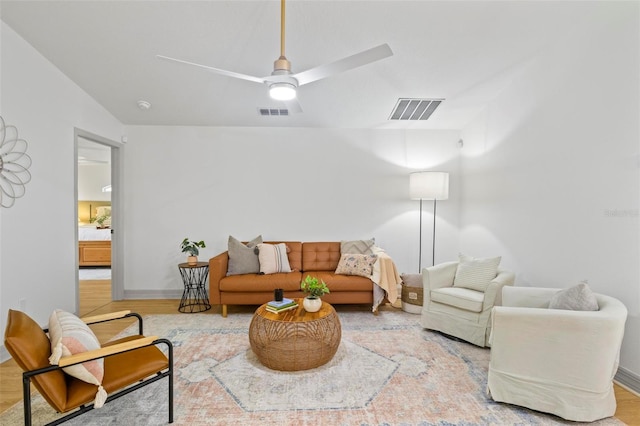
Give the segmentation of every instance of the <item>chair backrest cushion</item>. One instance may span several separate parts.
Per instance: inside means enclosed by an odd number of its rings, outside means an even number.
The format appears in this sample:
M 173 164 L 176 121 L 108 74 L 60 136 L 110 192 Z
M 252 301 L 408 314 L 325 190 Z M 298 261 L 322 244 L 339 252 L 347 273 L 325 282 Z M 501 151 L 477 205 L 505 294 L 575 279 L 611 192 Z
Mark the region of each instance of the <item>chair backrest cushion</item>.
M 25 371 L 29 371 L 50 366 L 49 359 L 51 352 L 51 345 L 48 336 L 37 323 L 27 315 L 19 311 L 9 310 L 5 335 L 5 347 L 19 366 Z M 48 403 L 58 411 L 63 411 L 67 397 L 67 390 L 64 372 L 57 370 L 35 376 L 32 379 L 35 386 Z
M 492 279 L 496 277 L 501 257 L 480 259 L 460 254 L 460 261 L 458 265 L 453 284 L 454 287 L 460 287 L 482 292 L 484 292 Z

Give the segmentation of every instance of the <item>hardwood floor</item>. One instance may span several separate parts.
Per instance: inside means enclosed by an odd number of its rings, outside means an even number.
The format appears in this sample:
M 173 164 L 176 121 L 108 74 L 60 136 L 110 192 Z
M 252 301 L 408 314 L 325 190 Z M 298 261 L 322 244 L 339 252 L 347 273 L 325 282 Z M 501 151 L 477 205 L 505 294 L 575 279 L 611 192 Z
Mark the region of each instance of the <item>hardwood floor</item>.
M 137 300 L 111 301 L 111 293 L 110 281 L 106 280 L 80 281 L 80 316 L 95 315 L 129 309 L 142 315 L 177 313 L 179 300 Z M 0 414 L 22 399 L 21 370 L 12 359 L 0 364 Z M 615 417 L 628 425 L 640 426 L 640 396 L 614 383 L 617 405 Z M 108 341 L 135 321 L 134 319 L 119 321 L 91 326 L 100 342 Z M 220 315 L 219 307 L 215 306 L 205 314 Z

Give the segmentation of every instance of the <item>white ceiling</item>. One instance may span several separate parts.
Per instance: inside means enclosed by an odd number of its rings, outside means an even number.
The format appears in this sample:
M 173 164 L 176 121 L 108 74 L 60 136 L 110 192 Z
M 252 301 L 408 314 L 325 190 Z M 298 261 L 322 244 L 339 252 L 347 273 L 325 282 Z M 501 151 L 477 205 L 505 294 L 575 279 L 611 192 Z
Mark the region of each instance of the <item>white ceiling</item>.
M 116 117 L 127 125 L 279 126 L 363 128 L 460 129 L 506 86 L 531 59 L 560 39 L 588 28 L 608 2 L 548 1 L 312 1 L 287 1 L 286 52 L 294 73 L 328 63 L 386 42 L 395 53 L 392 57 L 298 88 L 298 98 L 304 112 L 286 117 L 260 117 L 259 107 L 283 107 L 268 97 L 267 87 L 253 82 L 239 80 L 183 65 L 159 60 L 154 55 L 161 54 L 255 76 L 269 75 L 279 54 L 280 2 L 271 0 L 251 1 L 0 1 L 0 17 L 5 22 Z M 427 122 L 394 122 L 387 120 L 399 97 L 446 99 Z M 136 106 L 139 99 L 152 103 L 152 109 L 143 112 Z

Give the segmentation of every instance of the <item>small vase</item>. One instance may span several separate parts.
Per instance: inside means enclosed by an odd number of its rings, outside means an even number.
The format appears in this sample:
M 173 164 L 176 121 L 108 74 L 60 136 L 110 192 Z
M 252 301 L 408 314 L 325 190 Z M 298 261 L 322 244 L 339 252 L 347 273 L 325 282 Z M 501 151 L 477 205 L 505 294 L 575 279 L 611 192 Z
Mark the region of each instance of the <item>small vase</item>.
M 322 305 L 322 300 L 319 298 L 313 298 L 305 297 L 303 300 L 303 306 L 305 310 L 305 311 L 313 313 L 319 311 Z
M 194 266 L 198 264 L 197 263 L 198 261 L 197 256 L 188 256 L 187 261 L 188 265 Z

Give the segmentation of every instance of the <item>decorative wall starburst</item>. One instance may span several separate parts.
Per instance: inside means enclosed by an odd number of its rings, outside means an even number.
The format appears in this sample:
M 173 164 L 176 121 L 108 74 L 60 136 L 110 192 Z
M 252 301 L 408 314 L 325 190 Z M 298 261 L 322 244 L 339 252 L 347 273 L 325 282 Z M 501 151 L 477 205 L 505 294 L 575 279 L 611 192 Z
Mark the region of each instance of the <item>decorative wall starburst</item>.
M 22 197 L 25 193 L 25 186 L 31 179 L 31 175 L 28 169 L 32 163 L 31 157 L 25 153 L 28 147 L 27 141 L 18 138 L 18 129 L 14 126 L 7 126 L 0 115 L 0 206 L 8 208 L 14 204 L 16 198 Z

